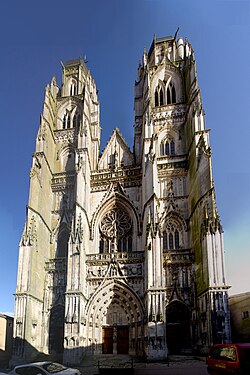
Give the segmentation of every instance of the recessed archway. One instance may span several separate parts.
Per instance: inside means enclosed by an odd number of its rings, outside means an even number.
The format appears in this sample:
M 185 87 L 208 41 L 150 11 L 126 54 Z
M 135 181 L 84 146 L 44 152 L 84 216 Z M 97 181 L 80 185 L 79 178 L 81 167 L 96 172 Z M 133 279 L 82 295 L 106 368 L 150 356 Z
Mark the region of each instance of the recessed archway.
M 103 284 L 94 295 L 88 305 L 86 313 L 89 319 L 87 319 L 89 327 L 86 331 L 89 333 L 88 342 L 94 342 L 98 344 L 95 346 L 99 348 L 99 353 L 110 354 L 122 354 L 135 353 L 138 344 L 138 340 L 142 342 L 143 336 L 143 318 L 144 314 L 142 302 L 134 292 L 124 283 L 118 280 L 113 280 Z
M 184 350 L 192 349 L 191 348 L 190 320 L 190 313 L 188 307 L 183 303 L 179 301 L 172 301 L 166 308 L 166 338 L 168 349 L 171 354 L 175 354 L 180 353 Z

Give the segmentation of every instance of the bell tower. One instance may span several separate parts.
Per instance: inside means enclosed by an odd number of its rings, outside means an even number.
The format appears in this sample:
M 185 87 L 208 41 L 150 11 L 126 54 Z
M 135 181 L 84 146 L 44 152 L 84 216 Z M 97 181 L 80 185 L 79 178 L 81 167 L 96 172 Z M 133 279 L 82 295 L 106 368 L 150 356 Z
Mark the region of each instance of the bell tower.
M 26 223 L 20 244 L 19 267 L 16 295 L 16 308 L 14 358 L 34 356 L 35 349 L 47 354 L 62 356 L 68 335 L 72 335 L 73 325 L 75 333 L 79 334 L 79 313 L 80 299 L 86 298 L 86 287 L 83 280 L 86 276 L 85 259 L 85 251 L 87 236 L 89 229 L 88 216 L 90 212 L 90 179 L 91 171 L 96 168 L 99 159 L 100 135 L 99 105 L 96 86 L 90 72 L 83 61 L 79 59 L 63 64 L 62 84 L 59 88 L 54 77 L 46 89 L 43 110 L 40 121 L 30 176 L 30 191 Z M 70 323 L 65 327 L 65 316 L 70 317 Z
M 204 111 L 202 105 L 196 70 L 196 64 L 192 47 L 186 39 L 185 43 L 182 38 L 165 37 L 154 39 L 148 53 L 144 50 L 142 61 L 138 68 L 138 78 L 135 84 L 135 115 L 134 142 L 135 158 L 142 166 L 142 192 L 143 226 L 147 275 L 146 288 L 148 319 L 148 358 L 163 358 L 167 348 L 170 353 L 179 352 L 181 340 L 182 349 L 189 350 L 194 347 L 206 349 L 211 343 L 230 339 L 229 314 L 227 304 L 227 286 L 225 276 L 223 252 L 222 229 L 215 205 L 215 194 L 211 166 L 211 151 L 209 137 L 209 130 L 206 129 Z M 212 280 L 208 275 L 212 276 L 216 270 L 211 267 L 215 258 L 217 277 Z M 222 306 L 218 309 L 224 311 L 223 315 L 214 311 L 215 306 Z M 210 328 L 214 323 L 219 329 L 211 333 Z M 207 220 L 211 225 L 209 230 L 206 224 Z M 196 302 L 200 307 L 197 311 Z

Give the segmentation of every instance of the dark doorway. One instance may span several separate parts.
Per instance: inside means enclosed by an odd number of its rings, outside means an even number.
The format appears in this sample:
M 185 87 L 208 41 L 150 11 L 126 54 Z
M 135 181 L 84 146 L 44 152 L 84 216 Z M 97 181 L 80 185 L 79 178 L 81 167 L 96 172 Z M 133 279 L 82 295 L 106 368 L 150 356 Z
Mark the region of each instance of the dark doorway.
M 128 354 L 129 350 L 129 330 L 128 326 L 117 326 L 117 354 Z
M 56 305 L 56 306 L 52 308 L 50 313 L 49 332 L 49 350 L 51 354 L 58 354 L 63 353 L 64 328 L 64 306 L 60 305 Z
M 171 303 L 167 306 L 166 313 L 166 337 L 168 348 L 170 354 L 177 354 L 187 350 L 191 349 L 190 321 L 190 314 L 187 306 L 183 303 L 176 301 Z
M 113 354 L 113 327 L 103 327 L 102 336 L 103 336 L 102 345 L 102 353 L 105 354 Z

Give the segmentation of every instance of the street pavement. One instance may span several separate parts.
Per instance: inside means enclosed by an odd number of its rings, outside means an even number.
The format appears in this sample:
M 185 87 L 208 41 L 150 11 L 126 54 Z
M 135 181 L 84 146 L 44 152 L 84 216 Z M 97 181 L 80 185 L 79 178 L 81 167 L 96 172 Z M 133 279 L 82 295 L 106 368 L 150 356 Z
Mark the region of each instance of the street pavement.
M 150 363 L 140 362 L 136 360 L 133 363 L 134 371 L 134 375 L 190 375 L 207 375 L 207 368 L 205 358 L 201 357 L 187 356 L 169 356 L 169 363 Z M 100 360 L 99 364 L 101 368 L 112 368 L 112 375 L 119 375 L 119 369 L 123 368 L 127 368 L 128 372 L 132 365 L 131 359 L 128 357 L 120 358 L 120 362 L 116 364 L 115 358 L 111 356 L 108 359 L 106 356 L 105 360 Z M 83 375 L 93 375 L 98 374 L 98 362 L 92 363 L 86 362 L 85 366 L 78 367 Z

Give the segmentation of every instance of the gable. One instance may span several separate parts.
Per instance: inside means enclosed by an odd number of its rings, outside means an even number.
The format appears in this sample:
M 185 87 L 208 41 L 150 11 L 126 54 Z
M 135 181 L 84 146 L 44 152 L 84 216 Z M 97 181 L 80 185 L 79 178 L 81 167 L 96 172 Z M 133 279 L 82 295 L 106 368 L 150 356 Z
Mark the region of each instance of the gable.
M 98 164 L 98 170 L 109 169 L 113 169 L 123 167 L 130 166 L 134 164 L 134 159 L 133 155 L 128 146 L 122 137 L 118 129 L 116 128 L 113 133 L 105 148 L 101 157 Z

